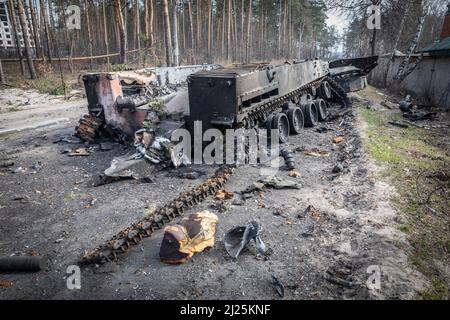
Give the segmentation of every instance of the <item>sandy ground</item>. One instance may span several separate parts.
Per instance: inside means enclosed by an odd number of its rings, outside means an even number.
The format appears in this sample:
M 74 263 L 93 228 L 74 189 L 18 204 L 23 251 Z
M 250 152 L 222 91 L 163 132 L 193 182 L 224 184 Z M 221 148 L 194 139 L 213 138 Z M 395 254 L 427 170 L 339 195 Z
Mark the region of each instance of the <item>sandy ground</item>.
M 185 265 L 169 266 L 159 262 L 159 249 L 163 234 L 159 232 L 133 249 L 120 262 L 82 269 L 82 289 L 73 291 L 66 289 L 66 267 L 76 263 L 86 250 L 93 249 L 144 215 L 146 208 L 162 205 L 182 192 L 200 183 L 216 169 L 202 166 L 194 168 L 206 174 L 195 181 L 179 179 L 177 170 L 153 172 L 149 165 L 148 174 L 155 181 L 149 184 L 125 181 L 99 187 L 92 187 L 92 181 L 108 167 L 112 158 L 130 151 L 118 144 L 108 152 L 95 151 L 88 157 L 71 158 L 60 152 L 80 145 L 65 142 L 53 143 L 63 137 L 70 137 L 76 124 L 75 114 L 86 112 L 79 103 L 73 114 L 68 121 L 57 126 L 18 132 L 1 137 L 0 162 L 13 161 L 13 167 L 0 169 L 0 256 L 35 252 L 48 258 L 45 271 L 33 274 L 0 274 L 0 279 L 13 282 L 10 288 L 0 288 L 0 299 L 265 299 L 280 299 L 271 281 L 274 274 L 285 287 L 285 299 L 412 299 L 426 284 L 425 279 L 408 264 L 406 253 L 408 246 L 404 235 L 396 229 L 398 215 L 387 200 L 394 191 L 378 177 L 377 169 L 368 159 L 360 138 L 365 129 L 359 120 L 357 103 L 353 114 L 323 125 L 328 131 L 320 133 L 315 129 L 307 129 L 300 135 L 291 138 L 289 146 L 293 149 L 301 177 L 296 180 L 303 185 L 300 190 L 268 190 L 246 201 L 245 205 L 235 206 L 232 200 L 224 202 L 227 211 L 220 213 L 215 209 L 219 203 L 211 198 L 190 212 L 207 209 L 217 214 L 220 220 L 214 248 L 197 255 Z M 237 260 L 230 259 L 224 248 L 223 241 L 225 231 L 253 220 L 259 221 L 264 228 L 262 237 L 269 249 L 268 257 L 260 257 L 253 243 Z M 260 178 L 258 167 L 239 167 L 226 186 L 227 191 L 240 192 Z M 366 285 L 369 275 L 367 271 L 372 265 L 381 268 L 381 290 L 369 290 Z M 0 124 L 22 121 L 27 115 L 16 113 L 17 119 L 0 117 Z M 328 157 L 308 156 L 309 151 L 323 151 L 329 153 Z M 342 143 L 334 145 L 333 140 L 338 135 L 345 137 Z M 282 168 L 278 175 L 289 180 L 288 172 Z M 344 172 L 334 174 L 333 170 L 340 163 Z M 46 117 L 53 117 L 58 111 L 46 110 Z M 339 284 L 329 279 L 342 279 L 347 281 Z M 93 208 L 85 207 L 97 198 Z M 306 210 L 311 205 L 317 210 Z

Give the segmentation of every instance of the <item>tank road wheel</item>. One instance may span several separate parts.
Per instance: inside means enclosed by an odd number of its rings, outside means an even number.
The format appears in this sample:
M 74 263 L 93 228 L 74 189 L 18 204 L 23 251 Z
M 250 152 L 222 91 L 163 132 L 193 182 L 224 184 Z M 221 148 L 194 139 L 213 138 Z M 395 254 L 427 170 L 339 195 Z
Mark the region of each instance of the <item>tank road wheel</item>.
M 318 110 L 314 102 L 312 102 L 305 105 L 304 106 L 305 122 L 305 126 L 308 127 L 312 127 L 316 126 L 319 120 L 319 117 Z
M 323 81 L 320 86 L 319 90 L 319 94 L 322 99 L 327 100 L 331 100 L 332 98 L 332 92 L 330 84 L 326 81 Z
M 278 129 L 279 133 L 279 138 L 281 143 L 286 143 L 289 139 L 289 131 L 290 133 L 289 122 L 288 117 L 283 113 L 277 113 L 273 118 L 272 125 L 272 129 Z
M 266 128 L 268 132 L 268 135 L 270 135 L 270 131 L 272 128 L 272 124 L 274 116 L 274 114 L 271 114 L 267 117 L 266 122 Z
M 317 88 L 314 86 L 312 86 L 310 90 L 310 93 L 313 99 L 317 97 Z
M 301 131 L 304 127 L 304 116 L 303 112 L 300 108 L 296 107 L 295 108 L 289 109 L 287 112 L 287 116 L 289 121 L 290 129 L 291 134 L 300 134 Z
M 327 107 L 327 103 L 323 100 L 321 99 L 317 99 L 319 100 L 315 100 L 315 104 L 318 111 L 318 119 L 320 122 L 324 122 L 326 119 L 328 115 Z

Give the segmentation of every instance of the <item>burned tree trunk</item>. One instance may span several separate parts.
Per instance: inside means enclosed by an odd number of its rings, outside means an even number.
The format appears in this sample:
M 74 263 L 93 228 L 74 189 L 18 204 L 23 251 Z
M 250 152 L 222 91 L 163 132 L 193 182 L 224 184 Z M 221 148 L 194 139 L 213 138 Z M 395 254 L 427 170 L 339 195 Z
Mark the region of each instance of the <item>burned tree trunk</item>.
M 107 25 L 106 14 L 105 1 L 107 0 L 103 0 L 102 5 L 103 23 L 104 34 L 103 37 L 107 57 L 106 58 L 108 67 L 110 63 L 109 54 L 109 47 L 108 34 Z
M 245 1 L 242 0 L 241 3 L 241 28 L 240 47 L 240 62 L 243 62 L 244 58 L 244 37 L 245 31 L 244 33 L 245 19 Z
M 168 0 L 163 0 L 163 4 L 164 24 L 164 35 L 165 39 L 166 55 L 166 62 L 167 66 L 171 66 L 173 65 L 172 60 L 172 48 L 171 37 L 172 39 L 171 33 L 170 22 L 169 11 Z
M 23 37 L 25 48 L 25 52 L 31 79 L 37 79 L 37 76 L 36 71 L 34 65 L 31 49 L 30 42 L 30 36 L 28 30 L 28 26 L 24 8 L 23 1 L 21 0 L 17 0 L 17 6 L 19 17 L 20 25 L 21 23 Z
M 14 35 L 14 41 L 16 45 L 17 54 L 20 61 L 20 65 L 22 76 L 25 76 L 25 69 L 21 47 L 18 34 L 18 30 L 16 21 L 15 17 L 16 17 L 14 4 L 12 0 L 8 0 L 8 6 L 9 16 L 11 17 L 11 21 L 12 31 Z
M 249 0 L 248 18 L 247 29 L 247 34 L 246 53 L 246 60 L 248 63 L 250 59 L 251 41 L 251 29 L 252 11 L 252 0 Z
M 126 64 L 127 62 L 127 58 L 126 54 L 127 48 L 127 35 L 121 8 L 121 1 L 119 0 L 114 0 L 114 10 L 116 23 L 118 27 L 120 43 L 120 63 L 122 64 Z
M 31 15 L 33 31 L 34 40 L 35 46 L 35 50 L 37 58 L 41 58 L 43 56 L 41 48 L 39 34 L 38 30 L 38 26 L 35 8 L 33 2 L 33 0 L 29 0 L 30 15 Z
M 154 42 L 153 25 L 154 14 L 153 5 L 153 0 L 146 0 L 145 3 L 145 32 L 146 37 L 148 42 L 148 47 L 152 47 Z
M 50 62 L 52 62 L 52 47 L 49 26 L 49 20 L 47 14 L 44 0 L 40 0 L 40 13 L 42 18 L 42 22 L 44 31 L 46 46 L 47 56 Z
M 227 7 L 228 5 L 227 28 L 227 57 L 226 55 L 227 62 L 230 62 L 231 58 L 231 31 L 232 15 L 231 17 L 232 11 L 232 1 L 230 0 L 228 0 Z
M 135 24 L 135 40 L 136 42 L 135 49 L 138 49 L 139 51 L 140 52 L 141 46 L 140 41 L 140 35 L 141 31 L 140 22 L 140 11 L 139 0 L 135 0 L 135 16 L 134 20 Z M 138 52 L 139 56 L 140 58 L 140 53 L 139 53 Z
M 6 82 L 5 76 L 4 73 L 1 58 L 0 60 L 0 82 L 1 84 L 5 84 Z
M 90 57 L 91 57 L 89 61 L 90 61 L 90 68 L 92 71 L 93 67 L 93 58 L 92 60 L 93 52 L 93 45 L 92 40 L 91 27 L 89 9 L 89 4 L 87 0 L 85 0 L 85 5 L 86 19 L 88 38 L 88 48 Z
M 212 45 L 212 0 L 208 0 L 208 40 L 208 57 L 209 61 L 212 61 L 212 53 L 211 49 Z
M 173 52 L 174 62 L 175 66 L 179 66 L 179 52 L 178 31 L 178 0 L 176 0 L 175 2 L 174 0 L 173 13 L 172 11 L 173 17 Z
M 194 64 L 196 63 L 196 59 L 195 52 L 196 52 L 195 47 L 194 28 L 193 26 L 193 22 L 192 5 L 190 1 L 189 1 L 188 5 L 189 17 L 190 28 L 191 40 L 191 46 L 194 63 Z

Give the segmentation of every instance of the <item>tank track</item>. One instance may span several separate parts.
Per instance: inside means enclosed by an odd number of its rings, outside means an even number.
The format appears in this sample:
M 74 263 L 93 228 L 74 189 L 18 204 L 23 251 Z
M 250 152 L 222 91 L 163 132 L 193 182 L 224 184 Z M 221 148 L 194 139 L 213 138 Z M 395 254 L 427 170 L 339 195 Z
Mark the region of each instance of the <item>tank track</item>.
M 205 200 L 208 197 L 213 195 L 223 187 L 233 173 L 233 168 L 229 167 L 225 167 L 218 170 L 213 176 L 199 186 L 185 193 L 183 193 L 175 199 L 159 209 L 150 217 L 144 219 L 123 230 L 113 237 L 107 243 L 88 253 L 83 256 L 80 261 L 81 265 L 103 264 L 111 261 L 115 261 L 132 247 L 138 244 L 145 238 L 151 237 L 155 231 L 162 229 L 176 218 L 181 216 L 189 209 L 194 207 Z
M 264 123 L 271 113 L 282 107 L 285 103 L 289 102 L 305 94 L 309 93 L 313 90 L 318 88 L 325 81 L 329 82 L 332 90 L 333 96 L 343 107 L 351 107 L 351 102 L 344 89 L 335 81 L 330 77 L 327 76 L 299 88 L 286 95 L 279 97 L 248 112 L 243 121 L 246 128 L 249 129 L 256 126 L 256 125 Z
M 105 125 L 105 121 L 103 119 L 91 114 L 88 114 L 83 116 L 80 120 L 78 125 L 75 130 L 76 130 L 75 136 L 83 140 L 94 144 L 96 139 L 100 133 L 101 128 Z

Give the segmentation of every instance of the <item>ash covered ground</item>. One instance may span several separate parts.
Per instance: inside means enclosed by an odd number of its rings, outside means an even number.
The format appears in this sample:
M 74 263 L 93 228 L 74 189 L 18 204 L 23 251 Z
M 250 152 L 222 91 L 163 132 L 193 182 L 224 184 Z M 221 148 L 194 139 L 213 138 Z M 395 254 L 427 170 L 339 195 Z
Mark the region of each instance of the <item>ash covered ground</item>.
M 235 200 L 217 201 L 212 197 L 185 214 L 208 210 L 218 215 L 219 221 L 215 247 L 195 256 L 189 263 L 178 266 L 165 265 L 158 260 L 163 230 L 145 240 L 116 263 L 82 268 L 82 290 L 68 290 L 66 286 L 66 268 L 77 263 L 84 253 L 106 242 L 115 234 L 143 217 L 154 208 L 163 205 L 181 193 L 205 181 L 217 168 L 208 166 L 194 166 L 189 169 L 202 173 L 196 181 L 178 178 L 183 169 L 155 170 L 150 165 L 143 171 L 152 181 L 127 180 L 97 187 L 92 186 L 95 180 L 109 165 L 113 157 L 133 151 L 120 144 L 113 144 L 105 148 L 94 145 L 88 157 L 69 157 L 66 150 L 86 147 L 71 139 L 78 117 L 85 112 L 84 101 L 75 101 L 64 122 L 31 130 L 10 133 L 1 137 L 1 162 L 9 165 L 0 172 L 0 256 L 39 254 L 47 258 L 45 270 L 30 274 L 2 274 L 0 278 L 11 283 L 10 288 L 0 288 L 0 299 L 280 299 L 272 283 L 272 275 L 276 276 L 285 289 L 285 299 L 413 299 L 426 284 L 425 278 L 409 264 L 406 253 L 408 246 L 404 235 L 397 229 L 398 215 L 389 202 L 393 189 L 379 178 L 378 169 L 369 159 L 362 143 L 365 128 L 361 124 L 357 101 L 352 112 L 337 119 L 303 131 L 301 135 L 290 137 L 289 148 L 293 150 L 300 177 L 292 178 L 282 166 L 277 176 L 301 183 L 300 190 L 266 190 L 256 193 L 242 204 Z M 267 256 L 259 255 L 253 243 L 235 260 L 228 256 L 223 241 L 226 230 L 243 225 L 252 220 L 258 221 L 263 227 L 262 237 L 268 248 Z M 240 192 L 259 179 L 260 167 L 238 167 L 224 189 L 231 192 Z M 368 290 L 367 283 L 369 266 L 380 266 L 382 290 Z M 7 126 L 12 121 L 26 118 L 30 109 L 2 116 L 1 126 Z M 67 107 L 63 104 L 43 116 L 36 111 L 36 117 L 42 121 Z M 345 139 L 339 143 L 333 143 L 339 135 Z

